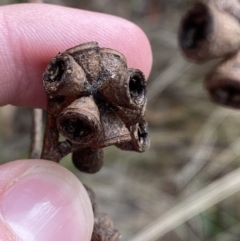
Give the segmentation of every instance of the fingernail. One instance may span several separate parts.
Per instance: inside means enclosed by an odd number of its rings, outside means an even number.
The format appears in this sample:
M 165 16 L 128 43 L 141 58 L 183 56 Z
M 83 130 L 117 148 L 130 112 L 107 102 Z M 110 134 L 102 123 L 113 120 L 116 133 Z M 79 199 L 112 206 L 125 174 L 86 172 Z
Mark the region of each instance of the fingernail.
M 63 181 L 61 177 L 53 174 L 54 173 L 34 173 L 21 177 L 15 181 L 6 192 L 3 197 L 1 205 L 1 209 L 3 217 L 6 222 L 14 232 L 21 240 L 26 241 L 34 240 L 35 241 L 51 241 L 55 240 L 62 241 L 77 241 L 86 239 L 86 230 L 89 224 L 86 221 L 86 212 L 76 191 L 65 181 Z

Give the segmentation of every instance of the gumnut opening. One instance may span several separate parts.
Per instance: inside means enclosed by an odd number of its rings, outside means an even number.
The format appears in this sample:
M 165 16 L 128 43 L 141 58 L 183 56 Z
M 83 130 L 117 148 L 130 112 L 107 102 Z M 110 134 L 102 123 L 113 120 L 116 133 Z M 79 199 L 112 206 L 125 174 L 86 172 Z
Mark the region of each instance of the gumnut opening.
M 89 95 L 91 91 L 91 87 L 86 78 L 86 76 L 83 70 L 76 62 L 73 57 L 65 53 L 60 53 L 50 62 L 45 71 L 43 75 L 43 85 L 46 92 L 50 97 L 55 96 L 77 96 L 79 97 Z
M 183 50 L 192 50 L 199 49 L 203 41 L 205 41 L 209 35 L 212 30 L 211 27 L 212 27 L 211 20 L 212 22 L 211 16 L 209 10 L 206 5 L 202 4 L 203 3 L 199 3 L 194 6 L 194 7 L 187 15 L 183 20 L 182 23 L 179 37 L 179 41 L 180 45 Z
M 221 11 L 210 1 L 200 1 L 191 8 L 183 18 L 180 25 L 178 41 L 181 49 L 186 58 L 195 62 L 202 63 L 211 59 L 223 57 L 232 53 L 236 51 L 240 46 L 240 40 L 238 36 L 240 35 L 240 29 L 239 22 L 232 16 L 226 11 Z
M 123 150 L 131 150 L 139 152 L 143 152 L 147 150 L 149 148 L 150 144 L 150 140 L 148 132 L 148 127 L 146 121 L 142 120 L 141 122 L 131 127 L 130 128 L 131 140 L 127 142 L 118 144 L 117 147 Z
M 235 108 L 240 108 L 240 52 L 232 56 L 218 64 L 216 68 L 206 76 L 204 84 L 213 102 L 225 106 Z
M 108 100 L 112 105 L 131 109 L 136 110 L 142 108 L 146 101 L 146 82 L 143 73 L 139 70 L 132 69 L 128 69 L 121 77 L 120 79 L 107 79 L 100 88 L 100 92 L 104 99 Z
M 208 87 L 208 91 L 211 97 L 211 98 L 215 103 L 229 107 L 236 108 L 240 108 L 240 83 L 236 80 L 230 80 L 224 79 L 226 80 L 221 80 L 221 85 Z
M 145 104 L 146 100 L 146 82 L 143 74 L 141 71 L 132 69 L 129 69 L 128 73 L 128 77 L 127 81 L 129 86 L 129 92 L 130 96 L 129 99 L 132 106 L 136 108 L 140 108 Z
M 99 113 L 98 108 L 95 103 L 92 97 L 83 97 L 76 100 L 69 106 L 64 110 L 61 113 L 57 119 L 57 125 L 60 132 L 64 137 L 70 141 L 75 144 L 83 145 L 84 146 L 97 140 L 101 131 L 101 126 Z

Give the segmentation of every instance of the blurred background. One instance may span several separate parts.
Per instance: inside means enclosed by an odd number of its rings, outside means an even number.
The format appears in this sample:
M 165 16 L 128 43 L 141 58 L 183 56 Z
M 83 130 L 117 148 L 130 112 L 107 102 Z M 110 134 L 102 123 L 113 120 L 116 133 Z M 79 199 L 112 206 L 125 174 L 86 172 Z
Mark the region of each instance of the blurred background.
M 144 240 L 175 241 L 240 241 L 240 196 L 238 192 L 240 185 L 236 185 L 234 191 L 226 187 L 240 181 L 230 174 L 238 171 L 240 156 L 240 112 L 215 106 L 209 100 L 207 95 L 202 86 L 204 75 L 217 63 L 213 61 L 205 65 L 200 66 L 186 62 L 179 52 L 177 44 L 178 25 L 181 17 L 194 0 L 66 0 L 49 0 L 48 3 L 61 5 L 112 14 L 128 19 L 141 27 L 146 33 L 151 43 L 154 56 L 153 68 L 148 83 L 148 106 L 146 118 L 149 124 L 151 140 L 151 146 L 149 150 L 142 154 L 121 151 L 114 147 L 105 148 L 105 165 L 99 173 L 92 175 L 81 173 L 73 167 L 70 155 L 60 162 L 75 174 L 83 182 L 89 185 L 95 190 L 98 202 L 102 210 L 111 216 L 117 229 L 122 233 L 122 241 L 140 241 Z M 0 158 L 3 163 L 15 159 L 28 157 L 30 145 L 31 113 L 29 109 L 7 106 L 0 109 Z M 219 187 L 227 189 L 212 200 L 205 202 Z M 25 1 L 0 0 L 1 5 L 10 4 Z M 152 239 L 151 233 L 154 226 L 157 233 Z M 188 207 L 198 204 L 194 212 Z M 147 238 L 141 239 L 143 230 Z M 200 190 L 206 191 L 194 197 Z

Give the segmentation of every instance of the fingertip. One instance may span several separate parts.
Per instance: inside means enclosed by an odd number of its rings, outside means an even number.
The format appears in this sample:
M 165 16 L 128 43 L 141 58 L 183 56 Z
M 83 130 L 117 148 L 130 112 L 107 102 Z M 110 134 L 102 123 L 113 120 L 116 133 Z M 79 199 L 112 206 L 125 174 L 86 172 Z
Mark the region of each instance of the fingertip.
M 3 174 L 0 178 L 0 204 L 2 219 L 2 223 L 6 223 L 9 228 L 6 227 L 4 232 L 9 233 L 9 230 L 12 230 L 13 234 L 22 240 L 43 240 L 47 241 L 56 240 L 63 241 L 68 240 L 74 241 L 80 240 L 89 241 L 91 237 L 93 225 L 93 216 L 91 204 L 88 196 L 84 187 L 74 175 L 64 168 L 53 162 L 41 160 L 19 160 L 0 166 L 0 170 Z

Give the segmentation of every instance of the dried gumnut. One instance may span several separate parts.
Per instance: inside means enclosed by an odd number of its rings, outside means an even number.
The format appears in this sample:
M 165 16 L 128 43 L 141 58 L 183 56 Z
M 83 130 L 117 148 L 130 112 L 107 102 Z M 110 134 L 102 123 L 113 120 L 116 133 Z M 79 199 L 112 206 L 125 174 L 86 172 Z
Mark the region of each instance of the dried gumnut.
M 128 150 L 140 152 L 144 152 L 145 151 L 149 148 L 150 144 L 150 139 L 148 133 L 147 123 L 145 121 L 141 121 L 143 122 L 138 123 L 130 128 L 130 132 L 131 140 L 115 145 L 119 148 L 123 150 Z
M 223 61 L 210 73 L 205 77 L 205 87 L 209 93 L 211 99 L 216 103 L 221 105 L 230 107 L 235 108 L 240 108 L 240 74 L 239 76 L 240 70 L 240 51 L 236 54 L 228 58 Z
M 48 96 L 47 123 L 46 121 L 43 153 L 41 158 L 47 158 L 58 162 L 68 152 L 74 152 L 73 158 L 75 164 L 81 170 L 93 172 L 102 166 L 102 153 L 101 148 L 111 145 L 127 145 L 132 147 L 127 149 L 142 152 L 149 144 L 145 141 L 140 143 L 141 138 L 137 135 L 133 135 L 133 129 L 141 123 L 144 123 L 144 117 L 146 109 L 146 82 L 143 74 L 140 70 L 128 68 L 126 59 L 122 54 L 115 50 L 106 48 L 100 48 L 96 42 L 89 42 L 67 50 L 63 53 L 59 53 L 48 65 L 43 75 L 43 83 L 44 89 Z M 88 149 L 90 155 L 98 163 L 87 161 L 80 162 L 77 157 L 82 152 L 87 152 Z M 58 142 L 60 132 L 66 138 L 66 142 Z M 84 154 L 84 158 L 86 161 L 89 156 Z M 54 140 L 49 141 L 49 138 Z
M 84 70 L 76 62 L 73 57 L 65 53 L 60 53 L 50 62 L 45 71 L 43 77 L 43 84 L 45 92 L 48 94 L 48 112 L 55 116 L 58 116 L 60 112 L 64 109 L 70 104 L 77 98 L 81 96 L 86 96 L 90 95 L 91 91 L 91 86 L 88 82 Z
M 179 34 L 179 45 L 186 58 L 195 62 L 201 63 L 211 59 L 222 57 L 236 52 L 240 47 L 240 27 L 239 23 L 240 17 L 240 5 L 237 1 L 233 0 L 224 1 L 220 0 L 203 0 L 197 2 L 187 13 L 183 18 L 180 25 Z M 239 18 L 235 18 L 237 14 Z
M 119 240 L 121 236 L 119 232 L 117 230 L 113 229 L 113 225 L 111 220 L 106 214 L 102 213 L 97 213 L 97 214 L 94 219 L 94 227 L 91 241 L 117 241 Z
M 89 149 L 79 149 L 81 150 L 74 151 L 72 157 L 73 163 L 80 171 L 88 173 L 94 173 L 98 172 L 101 168 L 103 164 L 104 155 L 102 149 L 93 150 Z
M 133 150 L 137 151 L 138 152 L 142 152 L 146 151 L 149 147 L 150 145 L 150 141 L 148 133 L 148 127 L 146 121 L 142 120 L 144 121 L 142 121 L 134 126 L 132 126 L 130 130 L 132 141 Z
M 128 108 L 123 108 L 119 106 L 116 110 L 118 115 L 127 127 L 128 127 L 132 126 L 136 124 L 141 120 L 144 118 L 146 110 L 146 106 L 147 102 L 145 102 L 145 104 L 140 108 L 136 110 L 126 109 Z
M 101 48 L 100 51 L 99 80 L 98 80 L 100 84 L 104 84 L 106 82 L 110 82 L 115 81 L 119 82 L 125 75 L 128 68 L 127 69 L 127 64 L 126 59 L 122 54 L 115 50 L 107 48 Z M 109 100 L 108 98 L 105 100 Z M 101 91 L 101 86 L 100 89 Z
M 83 97 L 76 100 L 70 105 L 58 116 L 57 121 L 57 125 L 60 132 L 64 137 L 75 144 L 86 146 L 85 145 L 92 143 L 98 139 L 101 130 L 101 126 L 99 112 L 97 107 L 92 97 Z
M 131 139 L 129 130 L 128 129 L 120 118 L 117 114 L 115 110 L 109 106 L 103 105 L 102 104 L 99 108 L 102 126 L 102 132 L 98 141 L 93 144 L 94 148 L 101 148 L 119 143 L 125 142 L 130 140 Z
M 57 118 L 59 114 L 73 102 L 76 98 L 77 97 L 67 97 L 59 95 L 58 95 L 54 97 L 49 97 L 48 100 L 47 110 L 48 112 L 49 113 L 56 118 Z
M 99 72 L 100 54 L 99 55 L 100 48 L 97 42 L 88 42 L 66 50 L 66 53 L 72 56 L 76 61 L 82 68 L 84 71 L 88 81 L 90 83 L 96 82 L 99 76 Z
M 113 79 L 109 78 L 107 78 L 99 90 L 102 96 L 111 103 L 116 106 L 118 106 L 130 109 L 136 110 L 140 108 L 145 104 L 146 100 L 146 84 L 145 79 L 141 71 L 137 70 L 130 69 L 124 73 L 121 77 L 122 78 L 115 78 L 114 79 L 115 75 L 113 75 Z
M 65 53 L 60 53 L 50 62 L 45 71 L 43 77 L 43 84 L 45 92 L 51 97 L 58 96 L 75 96 L 77 97 L 86 95 L 90 95 L 91 91 L 91 87 L 87 80 L 86 76 L 84 71 L 74 59 L 73 57 Z

